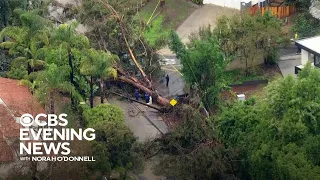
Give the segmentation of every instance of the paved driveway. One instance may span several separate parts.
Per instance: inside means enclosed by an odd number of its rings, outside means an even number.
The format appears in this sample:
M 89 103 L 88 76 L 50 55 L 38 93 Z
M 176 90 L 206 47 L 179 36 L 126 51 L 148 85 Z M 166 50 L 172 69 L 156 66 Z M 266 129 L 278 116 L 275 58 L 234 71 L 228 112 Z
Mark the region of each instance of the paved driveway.
M 280 69 L 283 76 L 285 77 L 289 75 L 292 75 L 293 77 L 297 77 L 296 76 L 294 72 L 294 69 L 296 65 L 300 65 L 301 63 L 301 55 L 297 55 L 295 54 L 297 50 L 296 46 L 295 46 L 292 44 L 291 44 L 286 47 L 281 49 L 280 50 L 280 59 L 278 63 Z
M 184 43 L 188 42 L 188 39 L 189 35 L 193 33 L 198 31 L 200 27 L 211 25 L 212 28 L 216 27 L 216 23 L 218 18 L 224 15 L 231 15 L 235 13 L 240 12 L 238 10 L 214 5 L 203 5 L 203 6 L 193 12 L 177 30 L 177 32 L 180 37 Z
M 240 11 L 233 9 L 227 8 L 214 5 L 203 5 L 192 13 L 182 24 L 176 31 L 179 36 L 182 40 L 182 42 L 187 43 L 188 41 L 188 37 L 193 33 L 198 31 L 200 27 L 211 25 L 213 29 L 216 25 L 217 18 L 224 15 L 230 15 Z M 170 78 L 169 86 L 168 89 L 165 85 L 165 80 L 162 82 L 158 82 L 156 86 L 159 93 L 166 97 L 171 96 L 180 95 L 184 93 L 183 89 L 185 84 L 185 83 L 180 72 L 181 66 L 180 61 L 178 60 L 173 52 L 171 52 L 169 48 L 163 48 L 158 52 L 165 62 L 162 67 L 166 74 L 169 74 Z

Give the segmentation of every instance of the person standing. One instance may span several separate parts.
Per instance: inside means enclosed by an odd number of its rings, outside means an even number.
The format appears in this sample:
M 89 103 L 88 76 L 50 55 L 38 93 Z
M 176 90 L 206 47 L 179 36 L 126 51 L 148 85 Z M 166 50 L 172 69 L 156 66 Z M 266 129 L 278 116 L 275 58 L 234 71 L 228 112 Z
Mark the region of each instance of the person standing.
M 152 105 L 152 96 L 149 96 L 149 102 L 146 104 L 151 105 Z
M 138 89 L 135 89 L 135 97 L 138 102 L 140 96 L 139 91 Z
M 168 87 L 169 81 L 169 75 L 167 73 L 166 78 L 166 87 Z
M 149 94 L 147 93 L 145 93 L 145 99 L 146 103 L 149 103 Z

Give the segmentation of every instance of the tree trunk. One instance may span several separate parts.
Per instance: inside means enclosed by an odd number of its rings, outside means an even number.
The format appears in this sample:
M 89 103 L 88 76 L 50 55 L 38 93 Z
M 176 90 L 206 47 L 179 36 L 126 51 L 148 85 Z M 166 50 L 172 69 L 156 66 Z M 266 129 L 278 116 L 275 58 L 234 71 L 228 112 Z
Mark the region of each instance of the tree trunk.
M 121 18 L 118 13 L 110 4 L 106 3 L 106 8 L 108 8 L 112 13 L 116 19 L 120 29 L 121 33 L 122 36 L 124 40 L 130 55 L 135 65 L 139 70 L 141 74 L 142 75 L 145 82 L 147 83 L 148 87 L 148 88 L 152 88 L 152 84 L 136 59 L 126 37 L 126 30 L 124 28 L 122 20 L 122 16 Z
M 132 85 L 137 88 L 140 89 L 146 93 L 150 94 L 150 96 L 151 94 L 154 100 L 155 98 L 155 102 L 156 102 L 160 105 L 164 106 L 168 106 L 170 105 L 169 100 L 165 98 L 160 96 L 156 91 L 153 91 L 146 87 L 128 78 L 123 76 L 119 76 L 118 79 L 122 81 Z
M 52 90 L 49 95 L 49 103 L 50 103 L 49 107 L 50 111 L 49 109 L 50 113 L 50 114 L 54 114 L 55 110 L 55 109 L 54 105 L 55 107 L 54 103 L 55 105 L 54 100 L 54 93 Z
M 71 85 L 72 83 L 75 87 L 74 79 L 74 75 L 73 60 L 72 53 L 70 50 L 68 53 L 69 65 L 71 69 L 70 75 L 69 79 L 70 78 Z M 72 95 L 71 96 L 71 103 L 73 107 L 74 104 L 74 99 Z
M 94 99 L 93 90 L 93 78 L 91 75 L 90 84 L 90 107 L 93 108 L 93 97 Z
M 27 71 L 28 75 L 30 75 L 32 71 L 32 68 L 29 61 L 27 63 Z
M 101 104 L 105 103 L 104 102 L 104 82 L 101 78 L 100 83 L 100 90 Z

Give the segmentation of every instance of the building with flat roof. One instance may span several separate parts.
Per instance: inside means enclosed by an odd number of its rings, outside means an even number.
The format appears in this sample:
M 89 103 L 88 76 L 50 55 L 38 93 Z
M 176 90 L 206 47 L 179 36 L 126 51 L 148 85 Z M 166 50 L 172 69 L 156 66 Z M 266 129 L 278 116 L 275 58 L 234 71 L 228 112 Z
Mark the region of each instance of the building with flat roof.
M 314 37 L 308 38 L 295 41 L 295 45 L 300 48 L 301 48 L 301 64 L 295 66 L 295 74 L 296 74 L 306 65 L 308 61 L 311 62 L 311 65 L 316 67 L 320 67 L 320 36 L 316 36 Z

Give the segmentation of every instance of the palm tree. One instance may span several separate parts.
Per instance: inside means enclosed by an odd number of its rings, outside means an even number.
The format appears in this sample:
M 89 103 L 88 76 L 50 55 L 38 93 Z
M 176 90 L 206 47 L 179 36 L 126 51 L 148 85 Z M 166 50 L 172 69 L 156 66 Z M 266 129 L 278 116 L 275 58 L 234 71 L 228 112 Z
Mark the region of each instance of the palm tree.
M 78 22 L 74 21 L 70 24 L 62 24 L 53 32 L 52 39 L 52 44 L 57 46 L 63 49 L 65 49 L 68 57 L 68 64 L 70 69 L 69 78 L 70 83 L 71 83 L 76 87 L 78 86 L 77 85 L 74 79 L 75 75 L 75 70 L 79 69 L 75 67 L 74 58 L 74 52 L 80 52 L 90 47 L 89 41 L 87 37 L 83 35 L 79 34 L 74 30 L 76 29 Z M 71 100 L 73 104 L 74 103 L 72 98 Z M 59 52 L 63 52 L 65 51 L 61 51 Z
M 101 103 L 104 103 L 104 91 L 103 87 L 104 85 L 104 81 L 110 77 L 115 78 L 117 77 L 117 71 L 111 66 L 113 66 L 115 62 L 119 60 L 118 56 L 115 55 L 105 51 L 100 50 L 96 50 L 91 48 L 91 49 L 87 50 L 87 58 L 84 59 L 81 63 L 80 71 L 83 75 L 90 76 L 90 103 L 91 109 L 93 106 L 93 88 L 94 82 L 98 80 L 99 84 L 100 90 Z
M 20 12 L 20 16 L 21 26 L 9 26 L 3 29 L 0 33 L 0 38 L 7 38 L 7 41 L 0 43 L 0 47 L 8 49 L 9 55 L 12 55 L 16 57 L 15 61 L 21 62 L 25 64 L 29 75 L 33 71 L 43 69 L 45 64 L 43 59 L 39 59 L 38 51 L 44 47 L 49 45 L 49 33 L 50 24 L 43 18 L 39 15 L 27 12 Z
M 67 81 L 67 68 L 65 67 L 58 67 L 58 66 L 54 64 L 49 64 L 51 65 L 48 65 L 45 71 L 40 72 L 40 73 L 37 77 L 38 88 L 36 91 L 36 96 L 45 103 L 49 103 L 49 109 L 50 113 L 54 114 L 55 112 L 55 105 L 54 98 L 57 92 L 64 92 L 68 93 L 72 95 L 76 94 L 75 88 L 74 87 L 71 83 Z

